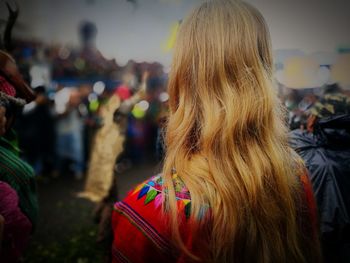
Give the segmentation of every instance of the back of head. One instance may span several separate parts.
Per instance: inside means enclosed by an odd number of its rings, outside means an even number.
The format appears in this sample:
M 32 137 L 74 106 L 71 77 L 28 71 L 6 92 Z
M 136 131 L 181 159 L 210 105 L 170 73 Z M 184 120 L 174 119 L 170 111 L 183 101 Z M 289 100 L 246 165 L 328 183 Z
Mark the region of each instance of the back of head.
M 166 136 L 167 152 L 163 172 L 169 195 L 166 206 L 170 209 L 175 240 L 185 250 L 178 233 L 174 190 L 171 181 L 171 172 L 174 167 L 187 186 L 191 195 L 191 217 L 205 228 L 208 224 L 198 219 L 202 206 L 210 206 L 210 227 L 208 234 L 209 252 L 205 257 L 211 262 L 305 262 L 305 248 L 309 249 L 316 257 L 317 243 L 314 249 L 304 245 L 297 220 L 298 206 L 301 190 L 297 175 L 302 168 L 287 145 L 287 134 L 282 115 L 272 83 L 272 59 L 269 33 L 264 18 L 255 8 L 245 2 L 230 0 L 213 0 L 205 2 L 191 13 L 181 26 L 174 52 L 174 57 L 169 80 L 169 98 L 170 113 Z

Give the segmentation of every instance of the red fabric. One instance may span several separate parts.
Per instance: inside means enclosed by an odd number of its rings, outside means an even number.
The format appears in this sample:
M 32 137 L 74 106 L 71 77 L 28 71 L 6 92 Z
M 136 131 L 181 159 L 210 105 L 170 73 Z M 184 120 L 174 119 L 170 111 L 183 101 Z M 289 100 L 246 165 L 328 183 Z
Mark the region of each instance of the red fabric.
M 317 207 L 316 202 L 313 191 L 312 185 L 307 174 L 309 173 L 306 170 L 305 173 L 301 176 L 301 180 L 305 194 L 304 196 L 305 196 L 308 214 L 310 218 L 311 223 L 313 238 L 318 238 L 319 229 L 318 218 Z
M 161 207 L 155 207 L 155 202 L 151 202 L 146 205 L 144 203 L 146 196 L 145 196 L 138 200 L 136 195 L 128 195 L 126 199 L 115 205 L 130 207 L 132 211 L 128 210 L 121 213 L 120 207 L 113 212 L 112 223 L 114 234 L 114 238 L 112 250 L 113 259 L 112 263 L 123 262 L 132 262 L 136 263 L 147 262 L 184 262 L 179 256 L 171 255 L 176 253 L 176 249 L 172 245 L 170 241 L 167 221 L 161 210 Z M 141 218 L 136 218 L 139 214 Z
M 150 188 L 144 183 L 128 194 L 124 200 L 115 204 L 112 219 L 112 224 L 114 235 L 114 239 L 112 249 L 113 263 L 122 262 L 178 262 L 189 262 L 187 256 L 179 253 L 172 243 L 169 228 L 169 222 L 167 216 L 162 210 L 162 206 L 159 198 L 162 198 L 161 185 L 152 180 L 148 182 L 153 188 L 157 190 L 159 194 L 156 198 L 151 198 L 148 201 L 148 194 L 144 194 Z M 180 231 L 186 246 L 195 253 L 196 249 L 192 249 L 191 225 L 190 220 L 186 218 L 185 208 L 181 201 L 178 201 L 179 211 L 182 215 L 180 219 Z M 178 192 L 177 195 L 182 200 L 187 200 L 186 194 Z M 186 189 L 181 190 L 186 191 Z
M 14 97 L 16 96 L 16 91 L 14 87 L 2 76 L 0 76 L 0 91 L 3 92 L 8 95 Z
M 114 239 L 112 249 L 113 263 L 117 263 L 132 262 L 136 263 L 147 262 L 189 262 L 189 258 L 184 255 L 176 254 L 177 251 L 171 243 L 171 238 L 169 228 L 168 220 L 162 211 L 161 206 L 157 206 L 157 201 L 146 202 L 147 194 L 139 198 L 142 187 L 138 187 L 138 190 L 131 191 L 123 201 L 116 203 L 114 209 L 112 217 L 112 224 L 114 235 Z M 304 188 L 307 205 L 307 213 L 311 218 L 312 225 L 314 236 L 309 239 L 317 238 L 317 220 L 316 207 L 311 185 L 307 178 L 302 176 L 301 180 Z M 200 245 L 198 241 L 194 243 L 192 241 L 191 231 L 193 226 L 186 218 L 185 213 L 179 212 L 183 214 L 180 230 L 187 248 L 195 254 L 205 251 L 203 247 L 204 241 Z M 183 203 L 178 203 L 180 209 L 184 209 Z

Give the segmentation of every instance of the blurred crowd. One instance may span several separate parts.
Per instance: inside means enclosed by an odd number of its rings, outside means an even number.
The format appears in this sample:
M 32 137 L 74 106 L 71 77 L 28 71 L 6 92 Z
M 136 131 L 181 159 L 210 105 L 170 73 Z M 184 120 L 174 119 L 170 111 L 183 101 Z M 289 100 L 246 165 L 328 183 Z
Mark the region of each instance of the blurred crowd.
M 125 134 L 124 151 L 115 164 L 115 172 L 122 172 L 134 164 L 162 157 L 164 150 L 162 146 L 162 128 L 167 112 L 167 74 L 161 64 L 130 61 L 124 66 L 119 66 L 116 60 L 108 60 L 96 49 L 95 42 L 97 30 L 92 22 L 83 23 L 80 30 L 81 47 L 53 45 L 30 41 L 16 41 L 11 52 L 25 81 L 33 88 L 35 99 L 27 103 L 21 111 L 16 112 L 17 118 L 14 128 L 18 136 L 13 162 L 20 162 L 17 155 L 30 164 L 35 171 L 28 176 L 28 181 L 33 180 L 33 175 L 54 178 L 71 173 L 75 179 L 82 180 L 88 170 L 97 131 L 104 126 L 107 120 L 103 118 L 103 112 L 111 98 L 117 97 L 122 102 L 127 102 L 137 93 L 142 82 L 146 80 L 146 95 L 133 105 L 123 104 L 128 110 L 115 110 L 113 117 L 116 124 L 124 125 L 122 134 Z M 344 179 L 349 170 L 349 135 L 350 93 L 336 84 L 332 84 L 324 87 L 304 90 L 295 90 L 280 86 L 279 95 L 287 111 L 287 120 L 291 133 L 291 145 L 302 156 L 312 177 L 327 178 L 313 185 L 321 215 L 321 229 L 326 238 L 326 244 L 331 258 L 337 253 L 337 249 L 344 244 L 342 238 L 349 238 L 343 233 L 349 233 L 349 218 L 348 214 L 349 197 L 344 195 L 349 180 Z M 341 186 L 328 184 L 330 175 L 343 184 Z M 338 196 L 342 198 L 324 203 L 324 196 Z M 337 227 L 327 228 L 329 222 L 333 223 L 334 215 L 337 215 Z M 2 91 L 12 96 L 3 81 Z M 24 170 L 31 170 L 23 164 L 18 164 Z M 16 189 L 20 199 L 29 200 L 20 195 L 20 190 Z M 22 225 L 31 224 L 23 219 Z M 7 189 L 10 196 L 12 190 L 3 185 Z M 34 227 L 35 220 L 29 216 Z M 147 71 L 147 80 L 142 78 Z
M 124 100 L 128 98 L 136 91 L 141 80 L 141 74 L 147 70 L 150 74 L 147 84 L 147 99 L 135 105 L 128 117 L 127 140 L 128 146 L 123 156 L 133 162 L 138 162 L 147 156 L 156 154 L 155 142 L 157 137 L 159 125 L 166 114 L 166 103 L 168 96 L 166 89 L 167 75 L 160 63 L 137 63 L 131 60 L 123 67 L 119 66 L 115 60 L 106 60 L 88 38 L 94 38 L 94 24 L 87 23 L 82 28 L 83 35 L 89 35 L 84 38 L 82 47 L 76 48 L 55 45 L 51 46 L 36 42 L 17 41 L 13 53 L 26 79 L 31 83 L 37 95 L 37 99 L 25 107 L 16 128 L 19 136 L 23 156 L 35 169 L 38 174 L 52 174 L 56 177 L 62 169 L 67 160 L 74 161 L 70 166 L 77 178 L 81 178 L 86 169 L 89 156 L 90 147 L 94 133 L 103 123 L 99 113 L 101 107 L 110 97 L 115 95 Z M 287 111 L 287 119 L 290 129 L 306 129 L 307 119 L 314 104 L 328 94 L 340 93 L 349 97 L 349 91 L 343 89 L 335 83 L 323 87 L 308 89 L 293 89 L 286 87 L 279 87 L 279 95 Z M 123 162 L 116 166 L 123 170 Z
M 328 96 L 337 95 L 341 94 L 342 97 L 346 98 L 350 96 L 350 91 L 342 88 L 337 84 L 336 83 L 332 84 L 326 85 L 322 87 L 307 89 L 290 89 L 285 87 L 280 89 L 280 98 L 285 107 L 287 111 L 287 118 L 290 130 L 300 129 L 306 129 L 308 116 L 310 116 L 315 105 L 326 97 Z
M 83 46 L 75 49 L 63 46 L 48 46 L 40 43 L 17 41 L 13 52 L 22 73 L 33 88 L 37 96 L 36 100 L 25 106 L 16 127 L 23 156 L 35 169 L 37 174 L 51 174 L 57 177 L 65 168 L 68 160 L 70 169 L 77 178 L 81 178 L 87 167 L 86 163 L 89 158 L 90 148 L 95 131 L 104 124 L 100 114 L 101 109 L 111 96 L 117 96 L 122 100 L 126 100 L 136 92 L 140 83 L 143 72 L 149 72 L 146 98 L 135 105 L 128 115 L 127 140 L 128 147 L 123 157 L 133 162 L 139 162 L 146 158 L 153 158 L 155 151 L 155 145 L 158 123 L 165 113 L 167 97 L 166 86 L 167 75 L 163 72 L 163 66 L 158 63 L 137 63 L 131 60 L 124 67 L 118 66 L 115 60 L 106 60 L 92 43 L 96 30 L 93 24 L 85 23 L 81 29 Z M 119 165 L 116 169 L 123 169 L 123 165 Z

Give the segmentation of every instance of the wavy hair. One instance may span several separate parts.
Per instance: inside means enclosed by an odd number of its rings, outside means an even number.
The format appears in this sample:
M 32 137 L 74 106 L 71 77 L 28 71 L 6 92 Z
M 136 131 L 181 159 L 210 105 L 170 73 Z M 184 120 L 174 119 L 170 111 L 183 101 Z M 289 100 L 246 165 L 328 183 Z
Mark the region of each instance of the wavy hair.
M 169 212 L 174 239 L 180 248 L 194 259 L 211 262 L 319 262 L 319 245 L 317 237 L 305 237 L 301 230 L 299 209 L 303 192 L 298 176 L 302 171 L 303 167 L 288 146 L 284 114 L 277 99 L 272 80 L 273 65 L 269 32 L 265 21 L 260 12 L 246 2 L 229 0 L 214 0 L 205 2 L 193 11 L 182 24 L 176 41 L 169 81 L 169 103 L 170 111 L 165 139 L 167 151 L 163 168 L 163 175 L 168 194 L 164 206 Z M 207 234 L 206 242 L 208 249 L 200 256 L 191 254 L 184 244 L 179 229 L 180 222 L 171 172 L 174 168 L 190 191 L 191 197 L 191 217 L 198 227 L 193 240 Z M 207 218 L 200 217 L 203 207 L 210 207 Z M 306 225 L 311 223 L 303 219 Z

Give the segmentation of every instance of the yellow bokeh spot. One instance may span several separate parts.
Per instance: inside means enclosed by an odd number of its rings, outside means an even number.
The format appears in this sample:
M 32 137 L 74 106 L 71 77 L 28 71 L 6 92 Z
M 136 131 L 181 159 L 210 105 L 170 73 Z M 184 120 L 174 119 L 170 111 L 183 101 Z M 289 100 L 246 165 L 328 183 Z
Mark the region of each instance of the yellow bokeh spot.
M 138 104 L 136 104 L 133 109 L 131 113 L 132 113 L 132 114 L 136 119 L 140 119 L 144 117 L 146 113 Z
M 99 101 L 97 100 L 93 100 L 95 101 L 90 102 L 89 106 L 89 110 L 92 112 L 96 112 L 98 110 L 99 106 Z

